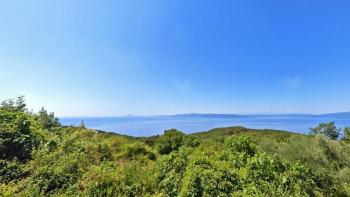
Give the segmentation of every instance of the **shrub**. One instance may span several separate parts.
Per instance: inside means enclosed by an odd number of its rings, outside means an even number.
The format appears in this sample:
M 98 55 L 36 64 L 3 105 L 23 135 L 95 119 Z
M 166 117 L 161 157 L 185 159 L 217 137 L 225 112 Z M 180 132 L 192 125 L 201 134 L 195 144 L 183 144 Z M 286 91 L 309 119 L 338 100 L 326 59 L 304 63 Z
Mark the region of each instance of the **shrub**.
M 105 144 L 99 144 L 98 147 L 98 151 L 100 155 L 100 161 L 104 161 L 111 160 L 114 158 L 112 158 L 112 154 L 110 148 Z
M 157 173 L 156 177 L 157 184 L 160 191 L 168 196 L 177 196 L 179 193 L 181 189 L 182 185 L 183 176 L 187 167 L 189 158 L 189 153 L 187 149 L 181 149 L 178 151 L 176 151 L 169 154 L 157 161 L 156 166 L 156 173 Z
M 184 143 L 185 146 L 190 147 L 196 147 L 200 145 L 200 141 L 197 137 L 191 136 L 185 136 Z
M 135 159 L 138 157 L 143 156 L 147 156 L 145 157 L 151 160 L 155 160 L 156 159 L 156 155 L 145 146 L 144 144 L 140 143 L 137 143 L 127 146 L 125 153 L 121 156 L 124 158 L 131 159 Z
M 12 180 L 17 178 L 21 174 L 21 170 L 20 165 L 16 160 L 10 161 L 4 160 L 0 160 L 0 183 L 6 183 Z
M 52 154 L 48 158 L 44 158 L 49 162 L 44 163 L 40 163 L 40 167 L 32 169 L 33 174 L 30 181 L 28 189 L 35 195 L 43 195 L 52 194 L 56 192 L 62 192 L 74 186 L 81 174 L 79 167 L 79 161 L 80 155 L 70 154 L 63 156 L 58 160 L 55 159 L 56 155 Z M 40 162 L 45 162 L 44 160 Z
M 314 191 L 310 188 L 317 188 L 313 180 L 313 176 L 309 169 L 297 164 L 291 164 L 284 162 L 275 156 L 273 157 L 259 151 L 249 138 L 243 137 L 237 137 L 233 136 L 228 138 L 225 142 L 225 148 L 219 156 L 211 153 L 200 153 L 201 155 L 194 158 L 187 167 L 184 176 L 184 182 L 180 193 L 184 196 L 238 196 L 242 195 L 257 196 L 269 196 L 273 195 L 282 196 L 302 196 L 313 195 Z
M 102 164 L 104 165 L 96 166 L 92 166 L 87 173 L 84 174 L 79 184 L 81 188 L 85 194 L 85 196 L 117 196 L 118 185 L 116 183 L 116 178 L 115 180 L 116 175 L 115 171 L 113 167 L 108 165 L 109 164 Z
M 172 130 L 166 130 L 164 133 L 160 138 L 158 144 L 158 150 L 160 154 L 168 154 L 179 149 L 183 144 L 185 134 L 175 129 L 170 129 Z
M 182 186 L 181 192 L 180 196 L 233 196 L 237 191 L 241 190 L 242 185 L 241 185 L 239 177 L 235 169 L 224 163 L 218 161 L 214 159 L 211 159 L 207 156 L 202 156 L 196 159 L 192 164 L 190 164 L 184 176 L 184 180 Z
M 8 112 L 0 109 L 0 159 L 12 160 L 13 159 L 18 159 L 21 161 L 26 161 L 30 159 L 32 150 L 36 144 L 36 140 L 35 136 L 31 133 L 29 117 L 23 112 Z

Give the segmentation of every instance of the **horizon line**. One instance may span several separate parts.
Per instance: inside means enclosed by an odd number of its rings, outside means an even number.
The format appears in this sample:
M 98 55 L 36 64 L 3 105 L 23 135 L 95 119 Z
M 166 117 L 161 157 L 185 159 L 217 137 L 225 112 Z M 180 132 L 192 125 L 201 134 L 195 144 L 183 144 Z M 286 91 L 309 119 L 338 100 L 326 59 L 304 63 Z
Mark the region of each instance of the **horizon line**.
M 94 116 L 56 116 L 59 118 L 101 118 L 130 117 L 158 117 L 175 116 L 194 115 L 217 115 L 236 116 L 280 116 L 291 115 L 295 115 L 304 116 L 302 115 L 313 116 L 332 115 L 337 114 L 350 113 L 350 111 L 342 111 L 340 112 L 320 113 L 321 114 L 307 113 L 245 113 L 247 114 L 243 113 L 242 114 L 238 113 L 185 113 L 169 114 L 149 115 L 135 115 L 131 114 L 123 115 L 116 115 L 98 116 L 100 115 Z

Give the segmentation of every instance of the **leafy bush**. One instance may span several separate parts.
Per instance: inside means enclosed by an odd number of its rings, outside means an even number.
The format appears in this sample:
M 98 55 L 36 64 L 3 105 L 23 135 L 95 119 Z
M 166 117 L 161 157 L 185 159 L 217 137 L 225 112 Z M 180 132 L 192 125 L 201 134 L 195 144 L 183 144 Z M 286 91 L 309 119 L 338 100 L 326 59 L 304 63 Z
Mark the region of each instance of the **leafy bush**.
M 170 129 L 172 130 L 166 130 L 162 136 L 160 137 L 158 145 L 158 150 L 160 154 L 168 154 L 179 149 L 183 144 L 185 134 L 175 129 Z
M 116 169 L 114 165 L 110 163 L 105 163 L 99 166 L 94 166 L 84 175 L 80 184 L 82 188 L 85 192 L 86 196 L 143 196 L 147 194 L 153 194 L 155 187 L 152 174 L 152 170 L 147 166 L 143 166 L 136 162 L 131 162 L 117 169 Z
M 52 194 L 58 191 L 62 190 L 66 190 L 66 189 L 74 186 L 78 179 L 81 175 L 79 167 L 79 159 L 80 155 L 70 154 L 61 157 L 57 160 L 55 159 L 55 155 L 49 155 L 52 157 L 46 161 L 40 161 L 46 163 L 40 163 L 40 167 L 36 169 L 33 169 L 33 173 L 30 184 L 28 189 L 35 195 L 41 195 Z
M 156 155 L 143 144 L 139 143 L 134 143 L 136 144 L 132 144 L 128 146 L 127 145 L 126 151 L 122 156 L 122 158 L 132 159 L 136 159 L 137 157 L 144 156 L 149 159 L 151 160 L 155 160 L 156 159 Z
M 100 161 L 112 160 L 113 158 L 112 159 L 112 154 L 110 149 L 107 145 L 103 144 L 99 144 L 98 146 L 98 150 L 100 154 Z
M 168 196 L 177 196 L 179 193 L 181 189 L 183 177 L 185 171 L 188 164 L 189 156 L 189 151 L 186 149 L 181 149 L 178 151 L 176 151 L 169 154 L 157 161 L 156 167 L 157 179 L 156 177 L 158 187 L 160 191 Z
M 237 170 L 233 168 L 229 165 L 218 160 L 214 159 L 210 159 L 210 154 L 198 157 L 194 162 L 190 164 L 184 176 L 184 180 L 181 191 L 181 196 L 231 196 L 242 189 L 242 185 L 238 175 Z
M 7 183 L 12 180 L 19 177 L 19 176 L 22 172 L 21 167 L 20 169 L 20 165 L 16 160 L 10 161 L 4 160 L 0 160 L 0 183 Z
M 36 144 L 36 140 L 35 136 L 31 133 L 29 117 L 23 112 L 9 112 L 4 110 L 0 108 L 0 159 L 7 159 L 5 160 L 17 159 L 21 161 L 25 161 L 30 159 L 32 150 Z
M 87 173 L 84 174 L 79 184 L 80 186 L 83 190 L 85 194 L 85 196 L 117 196 L 118 190 L 118 186 L 116 183 L 116 178 L 115 180 L 116 174 L 114 168 L 106 164 L 102 164 L 104 165 L 96 166 L 92 166 Z
M 154 193 L 156 188 L 153 170 L 153 165 L 146 165 L 141 161 L 134 161 L 125 165 L 121 166 L 117 172 L 120 176 L 117 176 L 116 184 L 118 185 L 118 194 L 121 196 L 141 196 L 150 195 Z
M 184 141 L 184 145 L 188 147 L 196 147 L 200 145 L 200 141 L 197 137 L 191 136 L 185 136 Z

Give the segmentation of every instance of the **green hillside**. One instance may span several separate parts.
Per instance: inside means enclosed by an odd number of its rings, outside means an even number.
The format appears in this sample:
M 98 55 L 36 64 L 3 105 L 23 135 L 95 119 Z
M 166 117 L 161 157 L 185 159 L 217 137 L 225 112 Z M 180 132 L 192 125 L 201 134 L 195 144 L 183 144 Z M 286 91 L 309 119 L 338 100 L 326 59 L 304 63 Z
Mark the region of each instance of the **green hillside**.
M 0 195 L 5 196 L 194 196 L 350 196 L 350 149 L 349 136 L 333 139 L 326 135 L 303 135 L 281 131 L 248 129 L 241 127 L 219 128 L 204 132 L 187 135 L 174 129 L 165 131 L 163 135 L 157 136 L 138 138 L 88 129 L 84 125 L 67 127 L 61 126 L 57 118 L 43 109 L 38 114 L 27 110 L 24 100 L 20 99 L 4 101 L 0 107 Z M 344 134 L 349 134 L 347 129 Z

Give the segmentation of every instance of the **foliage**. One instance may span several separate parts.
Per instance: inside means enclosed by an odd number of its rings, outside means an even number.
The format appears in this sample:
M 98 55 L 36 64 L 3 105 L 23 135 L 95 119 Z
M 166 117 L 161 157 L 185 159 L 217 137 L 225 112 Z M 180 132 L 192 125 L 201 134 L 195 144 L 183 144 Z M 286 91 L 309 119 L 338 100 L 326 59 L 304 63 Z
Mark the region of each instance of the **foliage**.
M 189 135 L 187 136 L 185 136 L 184 142 L 184 146 L 191 147 L 196 147 L 200 145 L 200 141 L 197 137 Z
M 9 112 L 23 112 L 27 111 L 25 101 L 24 96 L 18 96 L 16 100 L 12 99 L 9 99 L 1 102 L 0 107 L 3 110 Z
M 118 186 L 116 185 L 116 181 L 115 179 L 116 175 L 114 170 L 113 167 L 104 164 L 104 165 L 97 166 L 93 166 L 83 175 L 82 179 L 79 183 L 85 192 L 85 196 L 117 196 L 118 191 Z
M 334 122 L 331 122 L 327 123 L 320 123 L 318 127 L 313 128 L 309 129 L 311 130 L 311 134 L 318 134 L 323 135 L 333 140 L 338 139 L 338 138 L 340 134 L 340 129 L 337 129 Z
M 127 147 L 125 152 L 123 155 L 124 158 L 130 159 L 134 159 L 138 157 L 142 157 L 142 156 L 146 157 L 151 160 L 155 160 L 156 159 L 156 155 L 151 151 L 144 145 L 141 143 L 134 143 L 136 144 L 132 144 L 128 146 Z
M 17 159 L 21 161 L 25 161 L 30 159 L 32 150 L 35 145 L 36 140 L 30 129 L 30 119 L 29 115 L 24 112 L 19 110 L 15 111 L 7 106 L 1 106 L 0 109 L 0 159 L 4 159 L 8 160 Z
M 83 119 L 80 123 L 80 126 L 79 127 L 83 129 L 86 129 L 85 123 Z
M 350 127 L 346 127 L 345 129 L 344 127 L 344 136 L 343 140 L 348 143 L 350 143 Z
M 11 160 L 0 160 L 0 183 L 6 183 L 16 178 L 21 174 L 21 170 L 19 162 L 15 160 L 9 161 Z
M 313 195 L 317 187 L 313 180 L 311 171 L 307 168 L 297 164 L 292 164 L 284 162 L 277 157 L 268 155 L 257 150 L 256 146 L 247 137 L 231 137 L 226 140 L 224 150 L 216 154 L 212 152 L 197 152 L 191 157 L 188 149 L 181 149 L 166 156 L 157 163 L 159 172 L 158 181 L 161 191 L 168 196 L 175 196 L 180 193 L 181 196 L 224 196 L 247 195 L 253 196 L 260 195 L 292 196 L 309 195 Z
M 168 154 L 172 152 L 173 151 L 178 150 L 183 144 L 185 134 L 175 129 L 170 129 L 172 130 L 166 130 L 162 136 L 160 137 L 158 145 L 158 150 L 160 154 Z
M 38 195 L 43 195 L 52 194 L 60 190 L 63 190 L 72 187 L 76 182 L 80 176 L 79 167 L 79 163 L 78 154 L 70 154 L 61 157 L 58 161 L 54 161 L 54 158 L 50 157 L 48 159 L 44 159 L 45 163 L 41 163 L 40 167 L 34 170 L 32 176 L 30 180 L 30 184 L 33 188 L 29 188 L 33 194 Z
M 40 126 L 44 129 L 49 129 L 53 127 L 57 127 L 60 126 L 59 120 L 54 115 L 54 113 L 49 113 L 43 108 L 41 108 L 41 109 L 36 116 L 35 115 L 36 120 Z
M 26 108 L 23 96 L 15 100 L 6 100 L 0 106 L 0 196 L 7 196 L 350 196 L 350 156 L 349 129 L 345 128 L 343 138 L 338 140 L 340 130 L 336 128 L 334 123 L 322 124 L 314 129 L 313 135 L 303 135 L 271 130 L 257 130 L 240 127 L 219 128 L 204 132 L 187 135 L 175 129 L 165 131 L 163 135 L 150 137 L 136 138 L 86 129 L 85 126 L 61 126 L 54 114 L 43 109 L 38 113 L 29 112 Z
M 158 186 L 161 191 L 169 196 L 175 196 L 180 192 L 183 176 L 188 163 L 189 155 L 189 151 L 186 149 L 182 149 L 178 151 L 177 151 L 165 156 L 157 162 L 157 182 Z

